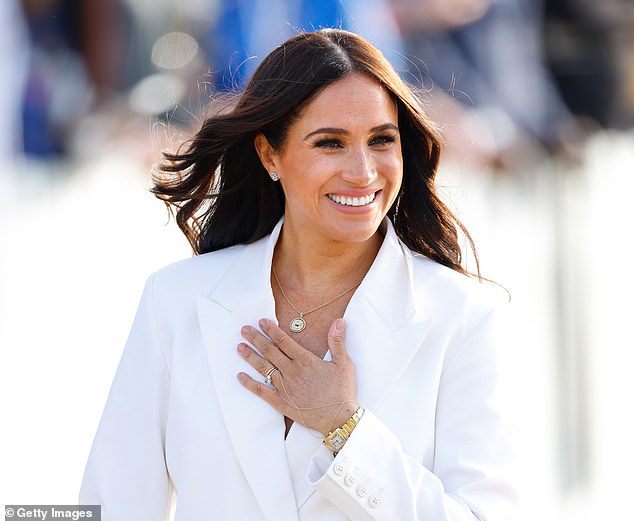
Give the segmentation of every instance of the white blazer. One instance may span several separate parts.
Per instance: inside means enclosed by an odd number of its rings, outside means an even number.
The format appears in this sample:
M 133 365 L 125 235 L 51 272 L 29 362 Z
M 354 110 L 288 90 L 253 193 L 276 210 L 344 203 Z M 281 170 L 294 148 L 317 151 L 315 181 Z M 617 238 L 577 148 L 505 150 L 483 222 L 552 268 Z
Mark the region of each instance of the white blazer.
M 367 411 L 336 459 L 324 445 L 320 436 L 295 423 L 285 441 L 283 416 L 241 386 L 235 377 L 240 370 L 262 379 L 236 352 L 241 326 L 265 317 L 275 318 L 270 276 L 273 251 L 282 225 L 281 220 L 271 235 L 249 245 L 240 245 L 182 261 L 157 272 L 148 281 L 89 456 L 80 494 L 81 504 L 102 504 L 102 521 L 164 521 L 176 496 L 175 521 L 318 521 L 360 520 L 497 521 L 512 519 L 516 498 L 511 477 L 512 451 L 500 398 L 498 352 L 508 346 L 499 337 L 496 323 L 503 306 L 476 282 L 407 249 L 398 239 L 390 223 L 377 258 L 346 308 L 346 346 L 356 366 L 358 401 Z

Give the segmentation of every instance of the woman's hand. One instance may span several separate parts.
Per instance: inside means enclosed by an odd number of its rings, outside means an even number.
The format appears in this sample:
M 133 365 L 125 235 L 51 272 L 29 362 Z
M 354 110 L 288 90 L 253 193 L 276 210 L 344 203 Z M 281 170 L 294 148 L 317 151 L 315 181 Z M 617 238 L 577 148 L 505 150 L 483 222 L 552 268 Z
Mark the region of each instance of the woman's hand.
M 327 339 L 332 361 L 324 361 L 297 343 L 271 320 L 263 319 L 258 321 L 263 333 L 250 326 L 244 326 L 241 331 L 244 338 L 258 349 L 262 356 L 245 343 L 238 344 L 238 353 L 264 377 L 273 366 L 279 369 L 271 374 L 271 379 L 275 389 L 251 378 L 246 373 L 239 373 L 238 378 L 245 387 L 268 403 L 284 415 L 308 428 L 319 431 L 325 436 L 334 428 L 339 427 L 349 419 L 358 407 L 356 400 L 356 381 L 353 363 L 344 347 L 344 336 L 345 324 L 343 319 L 336 319 L 330 327 Z

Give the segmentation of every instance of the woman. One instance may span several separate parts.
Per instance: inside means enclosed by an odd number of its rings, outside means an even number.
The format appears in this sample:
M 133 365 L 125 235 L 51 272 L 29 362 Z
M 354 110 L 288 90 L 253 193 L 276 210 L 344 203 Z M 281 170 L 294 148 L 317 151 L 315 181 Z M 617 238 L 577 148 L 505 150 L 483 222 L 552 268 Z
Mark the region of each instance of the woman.
M 462 267 L 457 231 L 463 227 L 435 195 L 434 179 L 440 151 L 438 136 L 414 97 L 377 50 L 360 37 L 341 30 L 324 30 L 295 36 L 273 51 L 256 71 L 234 110 L 208 118 L 185 152 L 169 155 L 156 180 L 154 193 L 168 203 L 198 256 L 161 270 L 149 279 L 92 448 L 82 488 L 82 503 L 102 504 L 104 521 L 166 520 L 175 493 L 176 520 L 445 520 L 510 519 L 515 495 L 509 479 L 509 444 L 499 403 L 497 351 L 501 346 L 496 327 L 499 305 Z

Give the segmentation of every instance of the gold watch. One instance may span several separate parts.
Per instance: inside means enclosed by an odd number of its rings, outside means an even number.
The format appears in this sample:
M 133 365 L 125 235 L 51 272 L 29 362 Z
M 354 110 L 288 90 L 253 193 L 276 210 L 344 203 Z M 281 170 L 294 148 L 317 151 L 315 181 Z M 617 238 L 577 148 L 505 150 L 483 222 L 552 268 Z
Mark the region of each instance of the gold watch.
M 335 455 L 342 449 L 354 429 L 360 420 L 364 412 L 364 408 L 360 406 L 350 419 L 345 422 L 344 425 L 330 432 L 323 442 L 333 453 Z

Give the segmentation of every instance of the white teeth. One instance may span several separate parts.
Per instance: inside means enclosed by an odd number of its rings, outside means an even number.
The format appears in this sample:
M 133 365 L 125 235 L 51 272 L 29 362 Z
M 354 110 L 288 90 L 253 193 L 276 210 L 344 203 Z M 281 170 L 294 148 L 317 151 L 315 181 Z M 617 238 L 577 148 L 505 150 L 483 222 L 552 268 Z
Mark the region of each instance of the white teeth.
M 371 203 L 375 198 L 376 193 L 373 193 L 363 197 L 349 197 L 341 196 L 334 194 L 328 194 L 328 198 L 338 204 L 357 207 L 366 205 Z

